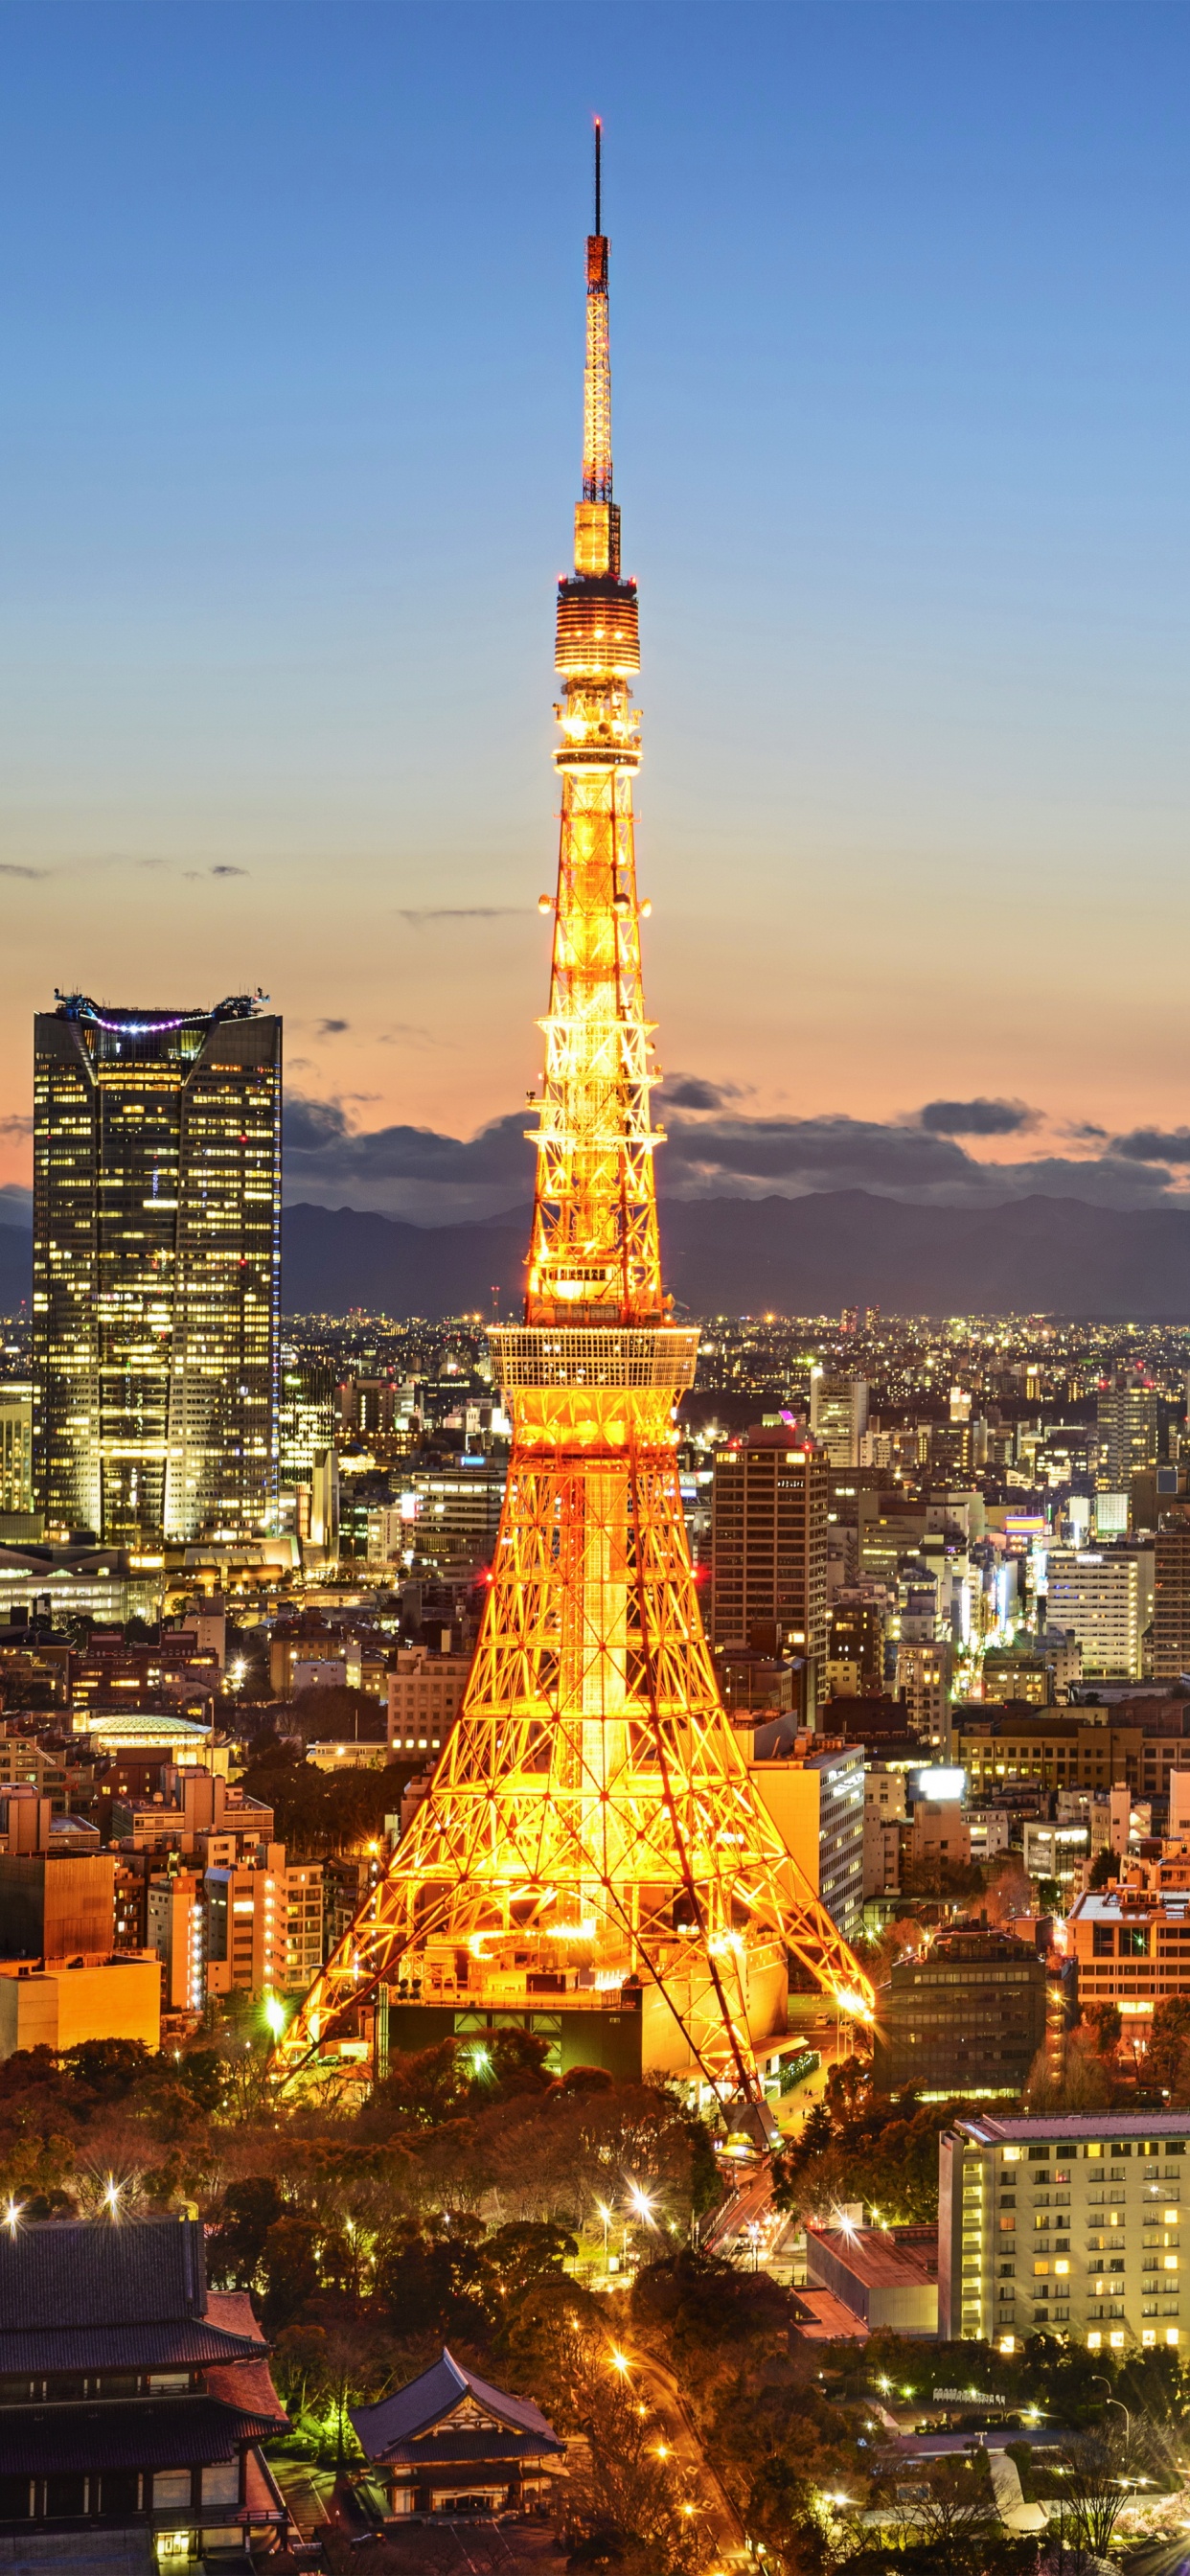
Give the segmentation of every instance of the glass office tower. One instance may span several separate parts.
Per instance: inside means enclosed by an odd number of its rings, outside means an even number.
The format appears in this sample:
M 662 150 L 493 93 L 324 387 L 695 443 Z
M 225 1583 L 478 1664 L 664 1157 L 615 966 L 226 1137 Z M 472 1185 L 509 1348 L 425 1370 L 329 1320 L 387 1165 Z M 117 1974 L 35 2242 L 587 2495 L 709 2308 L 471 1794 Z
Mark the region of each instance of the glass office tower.
M 281 1021 L 260 1011 L 261 996 L 230 997 L 212 1009 L 164 1013 L 103 1007 L 74 994 L 35 1020 L 34 1300 L 34 1471 L 37 1502 L 50 1532 L 90 1530 L 105 1543 L 143 1552 L 169 1541 L 240 1536 L 276 1526 L 281 1056 Z

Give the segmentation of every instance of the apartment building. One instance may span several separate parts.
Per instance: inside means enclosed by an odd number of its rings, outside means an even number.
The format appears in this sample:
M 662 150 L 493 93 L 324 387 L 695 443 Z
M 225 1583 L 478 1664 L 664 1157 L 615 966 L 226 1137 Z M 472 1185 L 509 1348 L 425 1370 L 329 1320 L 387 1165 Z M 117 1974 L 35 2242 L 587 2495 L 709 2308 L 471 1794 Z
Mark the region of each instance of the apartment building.
M 1035 2332 L 1054 2332 L 1093 2351 L 1182 2346 L 1190 2324 L 1190 2312 L 1182 2298 L 1181 2190 L 1185 2175 L 1190 2112 L 1131 2115 L 1101 2113 L 1043 2119 L 1012 2119 L 983 2114 L 962 2119 L 940 2139 L 939 2260 L 939 2337 L 993 2342 L 1012 2354 Z
M 1190 1850 L 1166 1846 L 1160 1859 L 1125 1861 L 1120 1881 L 1079 1894 L 1059 1935 L 1067 1952 L 1076 1962 L 1081 2003 L 1115 2003 L 1125 2020 L 1147 2025 L 1157 2002 L 1171 1994 L 1190 1994 Z
M 845 1938 L 850 1939 L 861 1930 L 864 1889 L 865 1792 L 863 1748 L 834 1739 L 800 1735 L 794 1753 L 751 1760 L 750 1776 L 805 1881 L 818 1896 Z
M 1140 1679 L 1144 1669 L 1144 1638 L 1154 1615 L 1154 1549 L 1118 1546 L 1092 1550 L 1056 1546 L 1048 1553 L 1048 1611 L 1057 1626 L 1073 1633 L 1082 1650 L 1084 1674 Z
M 1017 1708 L 992 1715 L 969 1704 L 951 1713 L 952 1760 L 967 1771 L 972 1800 L 1014 1783 L 1025 1781 L 1044 1789 L 1074 1789 L 1106 1795 L 1114 1783 L 1126 1783 L 1137 1798 L 1167 1798 L 1170 1778 L 1186 1760 L 1188 1744 L 1181 1732 L 1180 1708 L 1177 1733 L 1166 1730 L 1161 1703 L 1153 1703 L 1153 1718 L 1135 1722 L 1132 1702 L 1127 1724 L 1115 1722 L 1122 1712 L 1102 1708 L 1036 1713 Z
M 388 1674 L 388 1740 L 391 1759 L 407 1752 L 438 1753 L 454 1725 L 471 1667 L 471 1656 L 446 1653 L 433 1654 L 422 1645 L 398 1649 L 395 1667 Z

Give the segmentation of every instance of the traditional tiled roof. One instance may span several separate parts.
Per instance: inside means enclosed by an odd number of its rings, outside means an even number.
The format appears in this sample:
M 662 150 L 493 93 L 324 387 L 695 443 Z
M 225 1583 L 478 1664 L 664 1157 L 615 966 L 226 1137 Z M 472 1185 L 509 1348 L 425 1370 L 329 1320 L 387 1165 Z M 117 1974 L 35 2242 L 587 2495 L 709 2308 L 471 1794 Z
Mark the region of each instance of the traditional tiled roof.
M 0 2332 L 0 2374 L 24 2375 L 197 2367 L 257 2358 L 262 2347 L 259 2334 L 252 2337 L 226 2332 L 203 2321 L 112 2327 L 89 2326 L 44 2328 L 30 2324 L 17 2331 Z
M 87 2404 L 10 2407 L 0 2410 L 0 2474 L 38 2475 L 59 2470 L 92 2471 L 107 2468 L 179 2468 L 233 2459 L 242 2443 L 266 2438 L 279 2429 L 274 2414 L 257 2415 L 204 2395 L 161 2400 L 99 2401 Z
M 384 2463 L 390 2466 L 467 2468 L 489 2464 L 503 2467 L 541 2459 L 545 2454 L 562 2453 L 565 2446 L 551 2435 L 503 2432 L 498 2428 L 453 2432 L 447 2423 L 440 2432 L 419 2438 L 392 2441 L 383 2454 Z
M 268 2359 L 261 2348 L 256 2359 L 212 2367 L 204 2372 L 204 2383 L 207 2393 L 227 2404 L 256 2415 L 262 2419 L 271 2418 L 273 2429 L 278 2432 L 288 2429 L 289 2421 L 281 2405 L 272 2382 Z
M 499 2456 L 519 2456 L 526 2447 L 538 2451 L 563 2449 L 546 2418 L 531 2400 L 499 2391 L 458 2364 L 445 2346 L 439 2361 L 413 2381 L 377 2405 L 349 2410 L 351 2421 L 367 2458 L 375 2460 L 408 2457 L 407 2446 L 415 2443 L 417 2459 L 470 2456 L 460 2446 L 474 2438 L 482 2445 L 476 2456 L 494 2457 L 490 2435 L 466 2428 L 447 2433 L 432 2448 L 425 2438 L 468 2396 L 495 2418 L 501 2433 L 518 2442 L 516 2450 Z
M 203 2230 L 197 2219 L 168 2217 L 114 2221 L 54 2221 L 0 2228 L 0 2335 L 28 2329 L 33 2319 L 45 2327 L 125 2326 L 204 2318 L 207 2306 Z

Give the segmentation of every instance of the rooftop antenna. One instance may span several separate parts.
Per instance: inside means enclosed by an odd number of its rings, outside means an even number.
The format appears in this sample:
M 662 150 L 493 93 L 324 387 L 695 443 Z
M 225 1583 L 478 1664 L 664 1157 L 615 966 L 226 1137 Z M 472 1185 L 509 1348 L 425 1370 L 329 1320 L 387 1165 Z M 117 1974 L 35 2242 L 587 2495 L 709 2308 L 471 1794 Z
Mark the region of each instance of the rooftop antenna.
M 602 231 L 601 218 L 601 149 L 602 121 L 597 116 L 594 123 L 595 141 L 595 236 L 599 237 Z

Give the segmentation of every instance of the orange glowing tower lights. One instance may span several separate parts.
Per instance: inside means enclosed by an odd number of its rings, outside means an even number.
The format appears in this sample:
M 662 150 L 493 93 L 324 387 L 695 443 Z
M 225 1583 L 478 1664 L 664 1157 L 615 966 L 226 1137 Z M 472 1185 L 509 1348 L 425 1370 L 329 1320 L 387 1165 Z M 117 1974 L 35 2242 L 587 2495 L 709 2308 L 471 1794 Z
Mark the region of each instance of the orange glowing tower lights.
M 673 1322 L 661 1282 L 650 1109 L 653 1042 L 643 997 L 632 810 L 640 724 L 629 685 L 640 664 L 637 586 L 623 577 L 612 475 L 607 240 L 601 229 L 596 127 L 596 230 L 588 239 L 583 496 L 575 511 L 575 571 L 558 585 L 560 834 L 551 973 L 542 1098 L 534 1096 L 537 1175 L 523 1324 L 493 1329 L 491 1347 L 514 1428 L 507 1493 L 482 1628 L 460 1715 L 415 1822 L 280 2044 L 284 2072 L 344 2065 L 393 2047 L 519 2022 L 548 2032 L 561 2064 L 602 2064 L 615 2073 L 666 2072 L 753 2096 L 758 2045 L 783 2031 L 791 1961 L 853 2016 L 871 2013 L 871 1987 L 769 1821 L 721 1703 L 704 1634 L 679 1495 L 673 1408 L 694 1377 L 698 1331 Z

